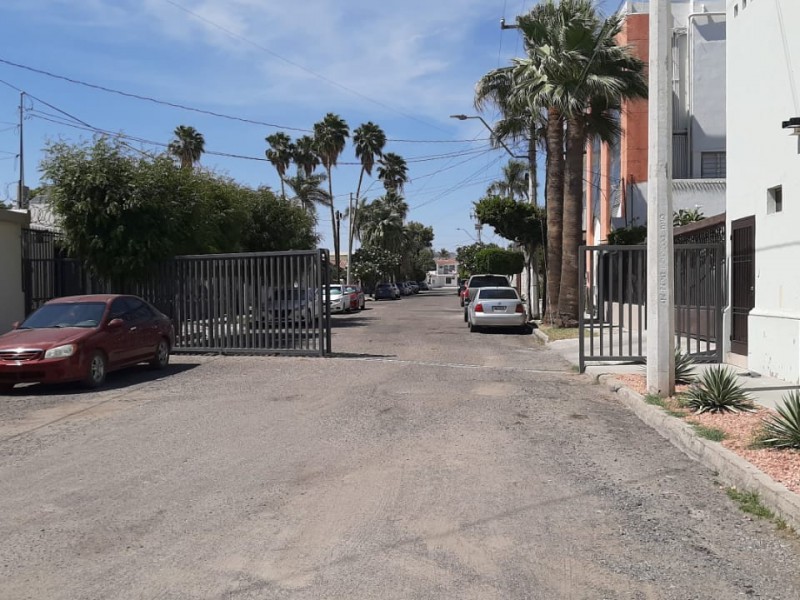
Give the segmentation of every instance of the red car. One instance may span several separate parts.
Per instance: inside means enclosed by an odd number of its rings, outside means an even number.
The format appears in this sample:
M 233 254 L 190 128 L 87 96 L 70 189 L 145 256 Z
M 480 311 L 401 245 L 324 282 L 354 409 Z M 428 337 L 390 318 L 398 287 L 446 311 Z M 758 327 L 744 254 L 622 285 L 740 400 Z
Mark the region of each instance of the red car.
M 80 381 L 89 387 L 98 387 L 104 383 L 107 372 L 148 361 L 153 368 L 164 368 L 168 365 L 170 352 L 174 344 L 174 330 L 170 319 L 139 297 L 124 295 L 87 295 L 59 298 L 47 302 L 11 331 L 0 336 L 0 393 L 10 391 L 16 383 L 34 382 L 45 383 Z
M 350 310 L 363 310 L 365 306 L 365 294 L 360 286 L 351 284 L 346 284 L 344 287 L 344 292 L 350 296 Z

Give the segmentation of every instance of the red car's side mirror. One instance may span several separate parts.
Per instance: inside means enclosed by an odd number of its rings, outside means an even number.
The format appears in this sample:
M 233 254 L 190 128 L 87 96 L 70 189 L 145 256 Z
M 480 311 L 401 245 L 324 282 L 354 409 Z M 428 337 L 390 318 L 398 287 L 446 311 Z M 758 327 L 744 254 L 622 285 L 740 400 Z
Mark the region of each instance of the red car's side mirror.
M 108 329 L 113 329 L 120 328 L 123 324 L 123 320 L 119 318 L 115 318 L 110 320 L 107 326 Z

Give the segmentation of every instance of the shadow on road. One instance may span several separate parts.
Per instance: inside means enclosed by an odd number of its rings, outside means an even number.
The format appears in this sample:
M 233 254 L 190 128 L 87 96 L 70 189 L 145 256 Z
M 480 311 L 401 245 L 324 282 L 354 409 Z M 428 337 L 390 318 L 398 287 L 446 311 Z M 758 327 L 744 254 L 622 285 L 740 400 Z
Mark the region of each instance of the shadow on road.
M 39 396 L 43 397 L 55 395 L 85 395 L 116 390 L 173 376 L 194 369 L 202 363 L 189 363 L 171 364 L 163 370 L 153 370 L 144 364 L 109 373 L 104 385 L 96 389 L 89 389 L 83 386 L 78 382 L 54 384 L 33 384 L 16 386 L 8 395 L 13 396 Z

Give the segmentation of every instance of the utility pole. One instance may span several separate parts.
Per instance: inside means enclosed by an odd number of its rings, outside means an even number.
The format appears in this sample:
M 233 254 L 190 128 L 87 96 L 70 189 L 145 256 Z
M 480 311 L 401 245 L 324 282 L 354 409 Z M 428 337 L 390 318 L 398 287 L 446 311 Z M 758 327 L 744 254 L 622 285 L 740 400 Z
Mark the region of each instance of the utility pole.
M 664 397 L 674 394 L 674 266 L 672 200 L 672 114 L 671 47 L 671 0 L 652 0 L 650 4 L 649 29 L 649 128 L 647 269 L 647 388 L 649 393 Z
M 353 225 L 354 219 L 354 215 L 353 194 L 351 191 L 349 202 L 348 235 L 348 258 L 346 274 L 346 283 L 351 285 L 351 264 L 353 240 L 354 229 Z
M 24 143 L 23 132 L 24 110 L 24 98 L 25 92 L 20 92 L 19 119 L 19 180 L 17 200 L 18 209 L 24 209 L 25 190 L 24 167 Z

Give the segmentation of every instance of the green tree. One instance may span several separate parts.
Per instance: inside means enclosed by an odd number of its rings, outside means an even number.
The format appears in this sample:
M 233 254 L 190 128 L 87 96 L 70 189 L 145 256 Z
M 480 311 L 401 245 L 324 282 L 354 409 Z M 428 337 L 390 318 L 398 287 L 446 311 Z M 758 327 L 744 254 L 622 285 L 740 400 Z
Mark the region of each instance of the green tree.
M 168 144 L 168 153 L 179 160 L 182 169 L 191 169 L 200 159 L 205 150 L 205 143 L 204 136 L 191 126 L 179 125 L 174 131 L 175 138 Z
M 445 248 L 442 248 L 436 253 L 438 258 L 443 259 L 448 259 L 452 256 L 451 255 L 450 251 Z
M 266 137 L 265 140 L 270 147 L 265 153 L 268 160 L 276 170 L 280 178 L 282 198 L 286 198 L 284 181 L 286 173 L 291 163 L 295 150 L 291 142 L 291 138 L 285 132 L 277 132 Z
M 520 274 L 523 270 L 525 265 L 525 260 L 521 252 L 499 248 L 483 248 L 476 253 L 476 265 L 481 272 L 499 274 L 511 276 Z
M 315 150 L 315 141 L 313 137 L 305 135 L 298 138 L 292 146 L 293 152 L 292 159 L 297 166 L 298 174 L 302 174 L 307 178 L 311 177 L 315 170 L 319 166 L 320 162 Z
M 345 147 L 349 134 L 349 128 L 345 120 L 333 113 L 328 113 L 322 120 L 314 125 L 314 142 L 315 151 L 321 163 L 325 169 L 328 177 L 329 196 L 333 201 L 332 178 L 332 169 L 336 166 L 338 159 Z M 340 254 L 339 227 L 334 204 L 332 200 L 330 204 L 335 261 L 338 276 L 339 276 Z
M 373 246 L 365 245 L 355 251 L 352 257 L 351 269 L 356 278 L 362 282 L 366 289 L 373 289 L 376 283 L 382 280 L 389 280 L 400 264 L 401 258 L 399 253 Z
M 418 281 L 424 278 L 428 270 L 434 269 L 432 245 L 434 237 L 433 229 L 419 222 L 411 221 L 404 226 L 401 269 L 401 278 Z
M 491 244 L 476 243 L 469 245 L 456 248 L 456 259 L 458 263 L 458 273 L 460 278 L 465 279 L 474 274 L 486 272 L 480 268 L 482 266 L 477 257 L 478 253 L 485 248 L 500 248 L 495 244 Z
M 276 197 L 269 188 L 260 188 L 256 190 L 249 190 L 246 197 L 247 218 L 241 240 L 241 250 L 245 252 L 262 252 L 273 251 L 306 250 L 316 247 L 319 240 L 315 232 L 315 218 L 303 208 L 283 198 Z
M 393 201 L 387 201 L 387 196 L 377 199 L 365 207 L 364 221 L 361 230 L 361 239 L 364 244 L 393 252 L 400 253 L 404 240 L 403 215 Z
M 528 200 L 528 168 L 526 164 L 518 160 L 511 159 L 503 168 L 503 177 L 491 184 L 487 189 L 487 194 L 503 196 L 515 200 Z
M 316 222 L 316 205 L 328 207 L 331 203 L 330 197 L 327 191 L 321 187 L 327 177 L 324 174 L 314 173 L 308 176 L 299 171 L 296 176 L 286 179 L 286 183 L 295 195 L 290 199 L 298 205 L 304 208 L 308 214 L 312 215 Z
M 409 180 L 407 163 L 403 157 L 395 153 L 385 153 L 379 162 L 378 176 L 387 192 L 391 192 L 398 195 L 402 193 L 404 186 Z
M 362 206 L 361 192 L 364 174 L 371 176 L 376 160 L 382 156 L 386 140 L 385 134 L 379 126 L 371 122 L 366 122 L 353 131 L 353 139 L 356 157 L 360 160 L 361 165 L 354 204 L 347 211 L 350 234 L 348 238 L 348 256 L 352 255 L 352 245 L 356 230 L 359 206 Z

